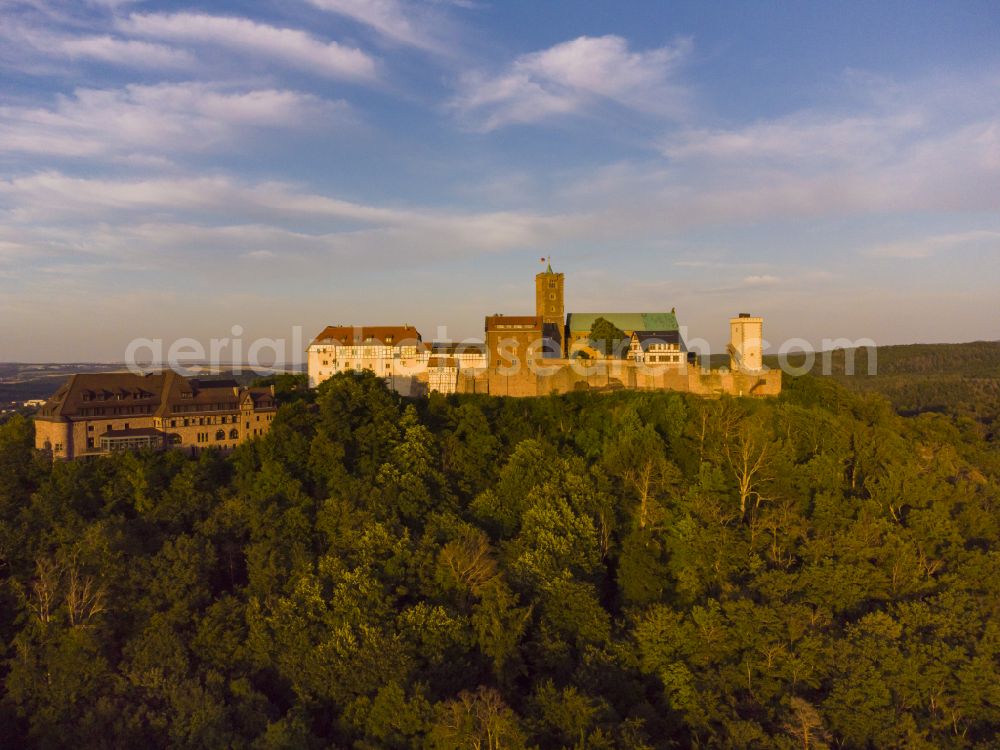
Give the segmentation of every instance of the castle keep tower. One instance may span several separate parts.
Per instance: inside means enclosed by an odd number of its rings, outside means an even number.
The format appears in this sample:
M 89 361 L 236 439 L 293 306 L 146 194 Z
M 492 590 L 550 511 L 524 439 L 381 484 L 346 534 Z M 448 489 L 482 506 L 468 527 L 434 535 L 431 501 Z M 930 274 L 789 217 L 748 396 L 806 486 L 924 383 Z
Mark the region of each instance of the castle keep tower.
M 554 273 L 549 263 L 547 270 L 536 275 L 536 315 L 543 318 L 545 323 L 554 323 L 560 326 L 564 325 L 564 273 Z
M 549 260 L 546 270 L 536 275 L 536 316 L 542 318 L 544 334 L 547 341 L 545 348 L 546 356 L 564 356 L 565 321 L 564 300 L 564 273 L 554 273 Z
M 730 356 L 730 369 L 734 372 L 746 372 L 755 373 L 761 371 L 763 366 L 762 361 L 763 338 L 762 333 L 763 318 L 752 316 L 748 313 L 741 313 L 736 317 L 730 319 L 731 334 L 730 343 L 728 349 Z

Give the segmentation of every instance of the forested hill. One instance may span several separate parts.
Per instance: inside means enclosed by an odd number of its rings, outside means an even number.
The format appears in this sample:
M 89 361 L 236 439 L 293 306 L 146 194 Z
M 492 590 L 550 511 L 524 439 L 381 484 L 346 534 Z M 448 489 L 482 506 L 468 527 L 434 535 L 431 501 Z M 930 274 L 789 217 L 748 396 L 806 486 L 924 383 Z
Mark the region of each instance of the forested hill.
M 877 373 L 884 376 L 901 375 L 957 375 L 967 377 L 1000 377 L 1000 341 L 987 342 L 981 341 L 959 344 L 922 344 L 881 346 L 876 349 Z M 841 376 L 845 371 L 845 362 L 853 355 L 855 362 L 855 373 L 868 374 L 868 349 L 861 348 L 854 350 L 835 350 L 831 356 L 832 374 Z M 820 374 L 822 365 L 818 362 L 814 370 L 814 374 Z
M 902 414 L 913 415 L 925 412 L 936 412 L 969 417 L 996 429 L 1000 428 L 1000 342 L 973 342 L 960 344 L 922 344 L 878 347 L 875 354 L 874 368 L 869 369 L 869 351 L 865 349 L 835 351 L 830 353 L 826 371 L 822 356 L 818 357 L 813 369 L 813 374 L 830 376 L 853 390 L 882 393 Z M 853 359 L 853 375 L 848 366 Z
M 371 375 L 335 376 L 314 395 L 280 382 L 284 403 L 270 433 L 225 457 L 163 452 L 51 465 L 32 450 L 32 425 L 18 416 L 0 427 L 0 637 L 4 643 L 0 724 L 8 747 L 467 748 L 995 748 L 1000 724 L 1000 441 L 981 421 L 956 414 L 899 415 L 880 394 L 855 392 L 829 378 L 790 379 L 779 400 L 704 400 L 682 394 L 625 392 L 527 399 L 466 396 L 403 402 Z

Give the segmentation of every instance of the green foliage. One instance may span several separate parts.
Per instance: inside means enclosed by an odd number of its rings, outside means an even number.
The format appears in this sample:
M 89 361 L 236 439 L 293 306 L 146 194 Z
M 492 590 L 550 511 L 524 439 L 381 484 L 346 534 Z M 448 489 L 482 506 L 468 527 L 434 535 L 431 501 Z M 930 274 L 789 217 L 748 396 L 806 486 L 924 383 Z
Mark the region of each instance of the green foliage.
M 630 340 L 623 330 L 616 327 L 613 323 L 602 317 L 598 317 L 593 323 L 589 334 L 590 345 L 597 351 L 608 357 L 624 359 L 627 355 Z
M 71 464 L 50 464 L 32 449 L 31 423 L 16 417 L 0 426 L 0 722 L 5 746 L 23 747 L 452 748 L 987 748 L 1000 732 L 1000 447 L 982 421 L 956 410 L 902 417 L 880 395 L 849 390 L 828 378 L 801 378 L 774 401 L 703 400 L 681 394 L 632 392 L 523 399 L 453 396 L 406 402 L 364 373 L 333 377 L 312 395 L 294 378 L 273 378 L 282 405 L 271 433 L 229 454 L 130 453 Z

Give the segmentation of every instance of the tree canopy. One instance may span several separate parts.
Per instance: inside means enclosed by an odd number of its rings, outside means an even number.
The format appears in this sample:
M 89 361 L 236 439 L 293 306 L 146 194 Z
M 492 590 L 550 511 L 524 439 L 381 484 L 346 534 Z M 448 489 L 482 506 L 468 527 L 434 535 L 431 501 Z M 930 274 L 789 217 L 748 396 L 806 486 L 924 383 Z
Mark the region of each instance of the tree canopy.
M 227 455 L 148 452 L 51 465 L 33 450 L 32 424 L 19 416 L 0 426 L 0 723 L 5 747 L 455 748 L 990 748 L 1000 730 L 1000 442 L 989 426 L 959 415 L 898 416 L 883 397 L 808 376 L 787 383 L 781 398 L 707 400 L 677 393 L 628 391 L 512 400 L 473 395 L 403 400 L 368 373 L 335 375 L 311 394 L 291 380 L 277 380 L 284 402 L 269 433 Z
M 627 356 L 630 340 L 629 336 L 610 321 L 602 317 L 598 317 L 593 322 L 589 335 L 589 341 L 592 348 L 608 357 L 623 358 Z

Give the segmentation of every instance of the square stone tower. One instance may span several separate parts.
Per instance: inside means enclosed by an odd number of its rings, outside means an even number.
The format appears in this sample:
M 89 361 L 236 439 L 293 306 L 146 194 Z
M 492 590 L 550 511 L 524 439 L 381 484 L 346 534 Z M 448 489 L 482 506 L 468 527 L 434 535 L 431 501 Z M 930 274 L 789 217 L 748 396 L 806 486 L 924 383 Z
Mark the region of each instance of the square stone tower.
M 728 348 L 730 356 L 730 369 L 735 372 L 748 372 L 753 373 L 760 372 L 763 366 L 762 360 L 763 340 L 762 332 L 763 318 L 752 316 L 748 313 L 740 313 L 738 316 L 730 319 L 731 335 L 730 343 Z
M 564 295 L 564 274 L 554 272 L 549 261 L 546 269 L 536 275 L 536 316 L 542 318 L 544 329 L 544 334 L 547 341 L 545 349 L 548 356 L 564 356 L 565 322 Z

